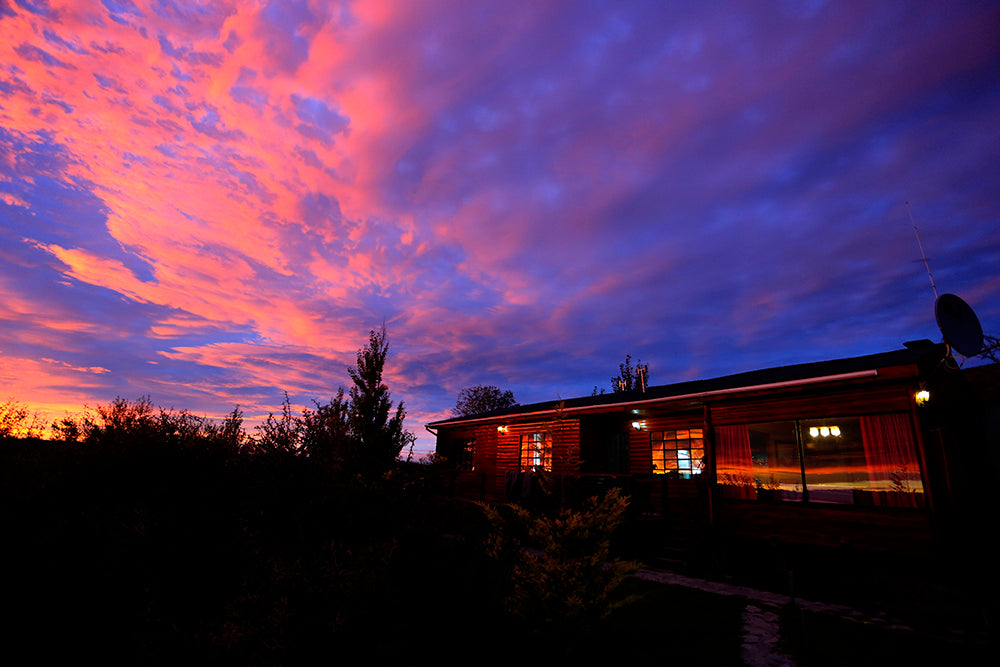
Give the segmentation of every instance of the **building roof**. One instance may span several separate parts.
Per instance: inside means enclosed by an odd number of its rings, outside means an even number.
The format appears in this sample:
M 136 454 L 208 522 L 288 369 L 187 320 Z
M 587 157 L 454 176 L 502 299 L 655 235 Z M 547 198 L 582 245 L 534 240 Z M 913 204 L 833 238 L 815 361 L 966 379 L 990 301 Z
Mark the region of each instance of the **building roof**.
M 870 355 L 757 370 L 714 378 L 648 387 L 645 392 L 633 391 L 542 402 L 491 411 L 474 415 L 456 417 L 429 423 L 428 428 L 435 428 L 468 424 L 510 416 L 546 415 L 559 411 L 570 412 L 637 405 L 778 387 L 877 376 L 880 370 L 917 364 L 921 373 L 937 365 L 947 354 L 947 346 L 926 341 L 907 343 L 905 349 Z

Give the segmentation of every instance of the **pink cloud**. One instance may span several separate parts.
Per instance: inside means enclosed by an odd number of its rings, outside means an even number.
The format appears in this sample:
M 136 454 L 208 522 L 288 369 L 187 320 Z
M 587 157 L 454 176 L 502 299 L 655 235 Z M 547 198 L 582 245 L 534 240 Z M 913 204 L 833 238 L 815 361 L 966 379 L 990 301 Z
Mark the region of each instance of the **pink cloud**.
M 0 258 L 32 277 L 4 282 L 7 304 L 0 311 L 42 360 L 31 372 L 63 379 L 69 368 L 118 368 L 99 361 L 107 338 L 121 342 L 136 384 L 114 385 L 100 373 L 101 387 L 154 386 L 186 398 L 251 401 L 259 413 L 281 385 L 306 393 L 338 383 L 368 329 L 385 319 L 399 335 L 392 381 L 415 396 L 414 419 L 441 414 L 439 403 L 485 374 L 494 383 L 520 377 L 539 393 L 553 376 L 583 383 L 595 361 L 632 345 L 693 354 L 725 349 L 758 362 L 776 337 L 839 319 L 810 304 L 837 302 L 849 284 L 856 309 L 872 302 L 901 331 L 920 318 L 896 297 L 908 290 L 905 240 L 888 231 L 913 191 L 930 202 L 925 220 L 954 215 L 960 241 L 939 237 L 954 266 L 982 266 L 996 244 L 994 195 L 987 191 L 995 124 L 996 7 L 941 10 L 938 3 L 790 6 L 732 2 L 724 10 L 625 2 L 607 12 L 556 1 L 518 8 L 469 2 L 53 2 L 8 4 L 0 15 L 0 213 L 11 228 Z M 984 304 L 995 291 L 988 279 L 952 270 Z M 706 371 L 719 361 L 677 361 L 678 374 Z M 48 347 L 94 354 L 86 359 L 45 353 Z M 33 309 L 35 289 L 51 306 Z

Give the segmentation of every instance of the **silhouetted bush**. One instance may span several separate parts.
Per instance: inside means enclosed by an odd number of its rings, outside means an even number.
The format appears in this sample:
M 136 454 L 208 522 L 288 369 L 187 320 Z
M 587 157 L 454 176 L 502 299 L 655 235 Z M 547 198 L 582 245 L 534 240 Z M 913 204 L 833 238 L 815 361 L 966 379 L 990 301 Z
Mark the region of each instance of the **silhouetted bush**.
M 529 631 L 559 636 L 569 631 L 575 633 L 584 632 L 625 600 L 617 595 L 622 585 L 638 568 L 638 564 L 613 558 L 610 539 L 623 521 L 628 501 L 620 496 L 617 489 L 611 489 L 602 496 L 592 498 L 579 508 L 564 508 L 551 515 L 539 511 L 532 512 L 516 504 L 497 509 L 485 504 L 480 505 L 493 528 L 485 543 L 485 552 L 500 565 L 506 610 L 522 622 Z

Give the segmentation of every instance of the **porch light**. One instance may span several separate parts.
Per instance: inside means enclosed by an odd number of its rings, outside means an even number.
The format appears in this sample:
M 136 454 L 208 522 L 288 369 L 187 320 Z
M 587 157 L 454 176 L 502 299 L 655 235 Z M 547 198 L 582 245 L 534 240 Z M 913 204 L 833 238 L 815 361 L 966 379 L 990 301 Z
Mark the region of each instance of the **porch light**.
M 497 432 L 503 434 L 507 433 L 508 431 L 508 427 L 504 425 L 501 425 L 497 427 Z
M 917 405 L 920 406 L 925 406 L 929 402 L 930 398 L 930 393 L 927 389 L 923 389 L 917 392 L 916 392 L 914 397 Z
M 633 421 L 631 424 L 634 430 L 641 430 L 645 425 L 645 421 Z

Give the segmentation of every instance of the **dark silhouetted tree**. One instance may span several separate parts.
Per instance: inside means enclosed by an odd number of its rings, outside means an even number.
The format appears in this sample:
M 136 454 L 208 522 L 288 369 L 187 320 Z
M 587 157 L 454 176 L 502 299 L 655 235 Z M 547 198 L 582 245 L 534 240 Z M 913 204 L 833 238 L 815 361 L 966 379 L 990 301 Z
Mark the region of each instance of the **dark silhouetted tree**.
M 35 413 L 31 412 L 27 406 L 20 402 L 11 399 L 0 404 L 0 437 L 40 437 L 44 429 L 41 418 Z
M 206 422 L 204 426 L 205 436 L 210 443 L 225 452 L 230 459 L 234 459 L 247 444 L 248 438 L 246 431 L 243 426 L 243 414 L 237 404 L 221 423 Z
M 81 424 L 79 420 L 71 416 L 67 416 L 54 422 L 52 426 L 52 431 L 55 439 L 67 442 L 77 442 L 82 438 Z
M 253 439 L 253 453 L 266 456 L 294 456 L 299 453 L 302 428 L 301 420 L 291 413 L 290 401 L 287 392 L 285 392 L 281 416 L 276 416 L 271 412 L 265 421 L 256 427 L 257 437 Z
M 351 407 L 342 386 L 328 404 L 314 403 L 315 409 L 304 409 L 302 420 L 302 447 L 306 455 L 312 460 L 326 467 L 341 467 L 350 463 L 354 455 L 351 443 Z
M 349 425 L 356 450 L 356 462 L 362 470 L 372 472 L 385 472 L 390 468 L 404 447 L 413 443 L 415 437 L 403 428 L 405 413 L 403 402 L 399 403 L 394 415 L 390 416 L 392 404 L 388 387 L 383 381 L 383 370 L 388 348 L 384 326 L 380 329 L 370 331 L 368 347 L 358 350 L 356 368 L 348 369 L 353 385 L 349 391 L 350 405 Z
M 148 396 L 142 396 L 132 402 L 120 396 L 107 405 L 98 405 L 93 408 L 87 408 L 83 416 L 77 421 L 76 430 L 82 440 L 92 446 L 114 450 L 131 447 L 138 443 L 146 444 L 160 439 L 163 434 L 163 420 L 157 416 L 156 409 Z M 74 430 L 64 423 L 64 433 Z
M 451 412 L 456 416 L 468 416 L 516 406 L 518 405 L 511 390 L 501 390 L 495 386 L 478 385 L 465 388 L 459 392 L 455 408 Z

